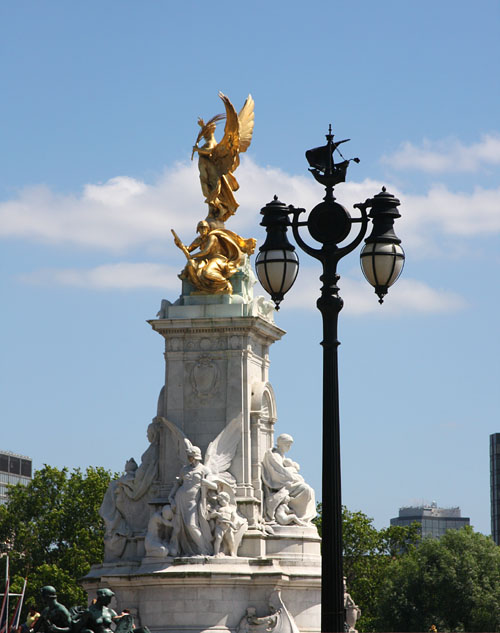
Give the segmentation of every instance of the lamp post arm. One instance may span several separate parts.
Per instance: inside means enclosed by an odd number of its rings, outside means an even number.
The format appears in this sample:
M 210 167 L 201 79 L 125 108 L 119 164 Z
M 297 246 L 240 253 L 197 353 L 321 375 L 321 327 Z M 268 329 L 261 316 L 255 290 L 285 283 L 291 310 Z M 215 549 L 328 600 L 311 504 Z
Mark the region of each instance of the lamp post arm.
M 305 209 L 301 208 L 297 208 L 290 205 L 289 207 L 290 213 L 294 215 L 291 221 L 291 226 L 293 235 L 297 243 L 302 250 L 311 256 L 321 261 L 322 261 L 323 257 L 322 253 L 322 249 L 316 249 L 308 245 L 302 238 L 299 232 L 299 226 L 306 226 L 308 222 L 299 223 L 299 215 L 305 212 Z
M 346 255 L 354 250 L 362 241 L 366 234 L 369 222 L 368 214 L 364 205 L 359 205 L 357 204 L 353 207 L 359 208 L 361 212 L 361 218 L 357 219 L 353 219 L 352 222 L 360 222 L 361 226 L 358 234 L 354 240 L 349 244 L 345 246 L 338 249 L 337 261 L 344 257 Z

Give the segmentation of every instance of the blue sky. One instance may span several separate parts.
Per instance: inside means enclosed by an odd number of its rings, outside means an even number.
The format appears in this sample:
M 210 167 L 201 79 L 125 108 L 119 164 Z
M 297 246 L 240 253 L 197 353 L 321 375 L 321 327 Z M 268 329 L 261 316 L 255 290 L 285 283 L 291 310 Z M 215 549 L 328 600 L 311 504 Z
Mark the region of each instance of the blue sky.
M 36 465 L 77 466 L 102 465 L 117 471 L 132 454 L 138 459 L 146 446 L 145 430 L 154 413 L 163 375 L 163 341 L 145 322 L 157 313 L 162 298 L 175 300 L 181 290 L 176 275 L 184 261 L 170 238 L 172 226 L 186 242 L 193 238 L 196 221 L 205 215 L 195 164 L 189 161 L 199 116 L 209 118 L 223 109 L 216 93 L 222 89 L 239 109 L 249 92 L 255 98 L 256 120 L 253 141 L 238 171 L 240 207 L 230 228 L 261 240 L 260 209 L 276 193 L 286 203 L 312 208 L 323 192 L 308 174 L 304 151 L 321 144 L 330 122 L 337 138 L 352 138 L 344 154 L 362 158 L 350 167 L 347 184 L 337 187 L 337 199 L 348 207 L 378 192 L 383 184 L 403 201 L 397 228 L 407 255 L 406 269 L 381 308 L 361 273 L 356 252 L 342 262 L 340 287 L 345 304 L 340 320 L 343 499 L 350 509 L 365 511 L 382 528 L 402 505 L 435 500 L 442 506 L 458 505 L 479 531 L 490 533 L 488 434 L 500 431 L 498 297 L 500 229 L 499 4 L 493 1 L 347 2 L 283 2 L 219 3 L 150 1 L 0 3 L 0 239 L 2 311 L 1 448 L 32 456 Z M 297 439 L 292 453 L 319 494 L 320 485 L 321 322 L 315 304 L 320 284 L 317 263 L 301 253 L 301 275 L 275 319 L 289 334 L 271 349 L 271 378 L 278 400 L 278 432 L 289 432 Z

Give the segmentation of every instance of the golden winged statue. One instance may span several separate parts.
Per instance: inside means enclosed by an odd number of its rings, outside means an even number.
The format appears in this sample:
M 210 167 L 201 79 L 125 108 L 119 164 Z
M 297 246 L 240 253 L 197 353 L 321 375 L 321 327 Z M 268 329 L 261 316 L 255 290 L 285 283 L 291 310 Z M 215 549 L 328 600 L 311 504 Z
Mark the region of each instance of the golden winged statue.
M 225 228 L 225 221 L 236 211 L 239 206 L 234 197 L 234 192 L 240 187 L 233 173 L 239 165 L 239 154 L 247 150 L 251 142 L 254 124 L 254 102 L 250 94 L 238 115 L 227 96 L 219 91 L 219 95 L 225 106 L 226 113 L 214 116 L 206 124 L 202 118 L 197 119 L 201 129 L 193 147 L 192 158 L 197 151 L 201 188 L 209 208 L 207 218 L 199 222 L 197 228 L 198 235 L 189 246 L 184 245 L 173 229 L 174 242 L 183 252 L 188 262 L 179 277 L 194 286 L 194 292 L 208 294 L 233 294 L 233 288 L 229 279 L 239 270 L 246 260 L 246 256 L 254 252 L 256 240 L 252 238 L 245 239 Z M 216 123 L 226 118 L 223 138 L 218 144 L 215 138 Z
M 240 164 L 239 154 L 247 150 L 251 142 L 254 125 L 254 102 L 250 94 L 238 114 L 227 96 L 219 91 L 219 95 L 225 106 L 225 115 L 219 114 L 213 117 L 206 123 L 202 118 L 198 118 L 198 124 L 201 128 L 194 146 L 192 156 L 197 152 L 201 186 L 209 211 L 206 220 L 213 228 L 223 228 L 226 220 L 234 214 L 238 206 L 233 193 L 239 189 L 239 185 L 233 173 Z M 217 123 L 226 117 L 223 139 L 218 144 L 214 135 Z M 204 144 L 199 145 L 203 138 Z

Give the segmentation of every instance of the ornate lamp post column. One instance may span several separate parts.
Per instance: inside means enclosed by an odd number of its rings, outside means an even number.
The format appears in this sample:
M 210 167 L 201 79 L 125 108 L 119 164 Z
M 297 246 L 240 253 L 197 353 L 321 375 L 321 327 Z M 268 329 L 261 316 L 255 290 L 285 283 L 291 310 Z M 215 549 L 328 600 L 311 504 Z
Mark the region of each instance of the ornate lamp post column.
M 306 210 L 285 205 L 276 198 L 261 210 L 263 217 L 261 224 L 266 227 L 267 236 L 256 259 L 256 269 L 259 280 L 274 301 L 277 309 L 285 294 L 294 283 L 299 267 L 297 254 L 287 238 L 287 227 L 291 226 L 294 238 L 301 249 L 321 262 L 323 267 L 321 295 L 316 302 L 323 318 L 323 397 L 322 534 L 322 564 L 321 629 L 323 633 L 344 632 L 344 602 L 342 556 L 342 516 L 340 450 L 340 425 L 339 412 L 337 336 L 338 317 L 344 302 L 339 295 L 337 267 L 339 261 L 358 246 L 366 234 L 370 217 L 374 226 L 361 253 L 361 265 L 366 279 L 373 285 L 381 303 L 390 286 L 398 279 L 403 267 L 405 254 L 393 229 L 394 220 L 400 216 L 397 207 L 401 202 L 385 190 L 365 202 L 354 205 L 360 212 L 358 217 L 351 217 L 347 209 L 337 202 L 333 194 L 334 186 L 345 180 L 349 160 L 334 164 L 333 153 L 343 141 L 334 143 L 330 125 L 326 145 L 306 152 L 311 172 L 316 180 L 325 186 L 326 194 L 322 202 L 312 209 L 305 221 L 300 221 L 300 216 Z M 307 226 L 311 238 L 322 244 L 321 248 L 310 247 L 302 238 L 298 229 Z M 357 235 L 346 245 L 338 246 L 349 237 L 354 224 L 359 224 Z

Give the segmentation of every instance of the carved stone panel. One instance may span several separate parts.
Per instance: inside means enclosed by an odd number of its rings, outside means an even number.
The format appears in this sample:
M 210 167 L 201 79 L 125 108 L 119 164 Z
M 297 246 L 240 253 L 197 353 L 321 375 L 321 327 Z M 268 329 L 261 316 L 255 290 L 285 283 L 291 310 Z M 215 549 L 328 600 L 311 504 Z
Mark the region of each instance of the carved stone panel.
M 191 369 L 190 374 L 190 381 L 194 395 L 203 400 L 209 399 L 214 397 L 218 390 L 220 382 L 220 371 L 214 359 L 209 354 L 199 355 L 198 360 Z

